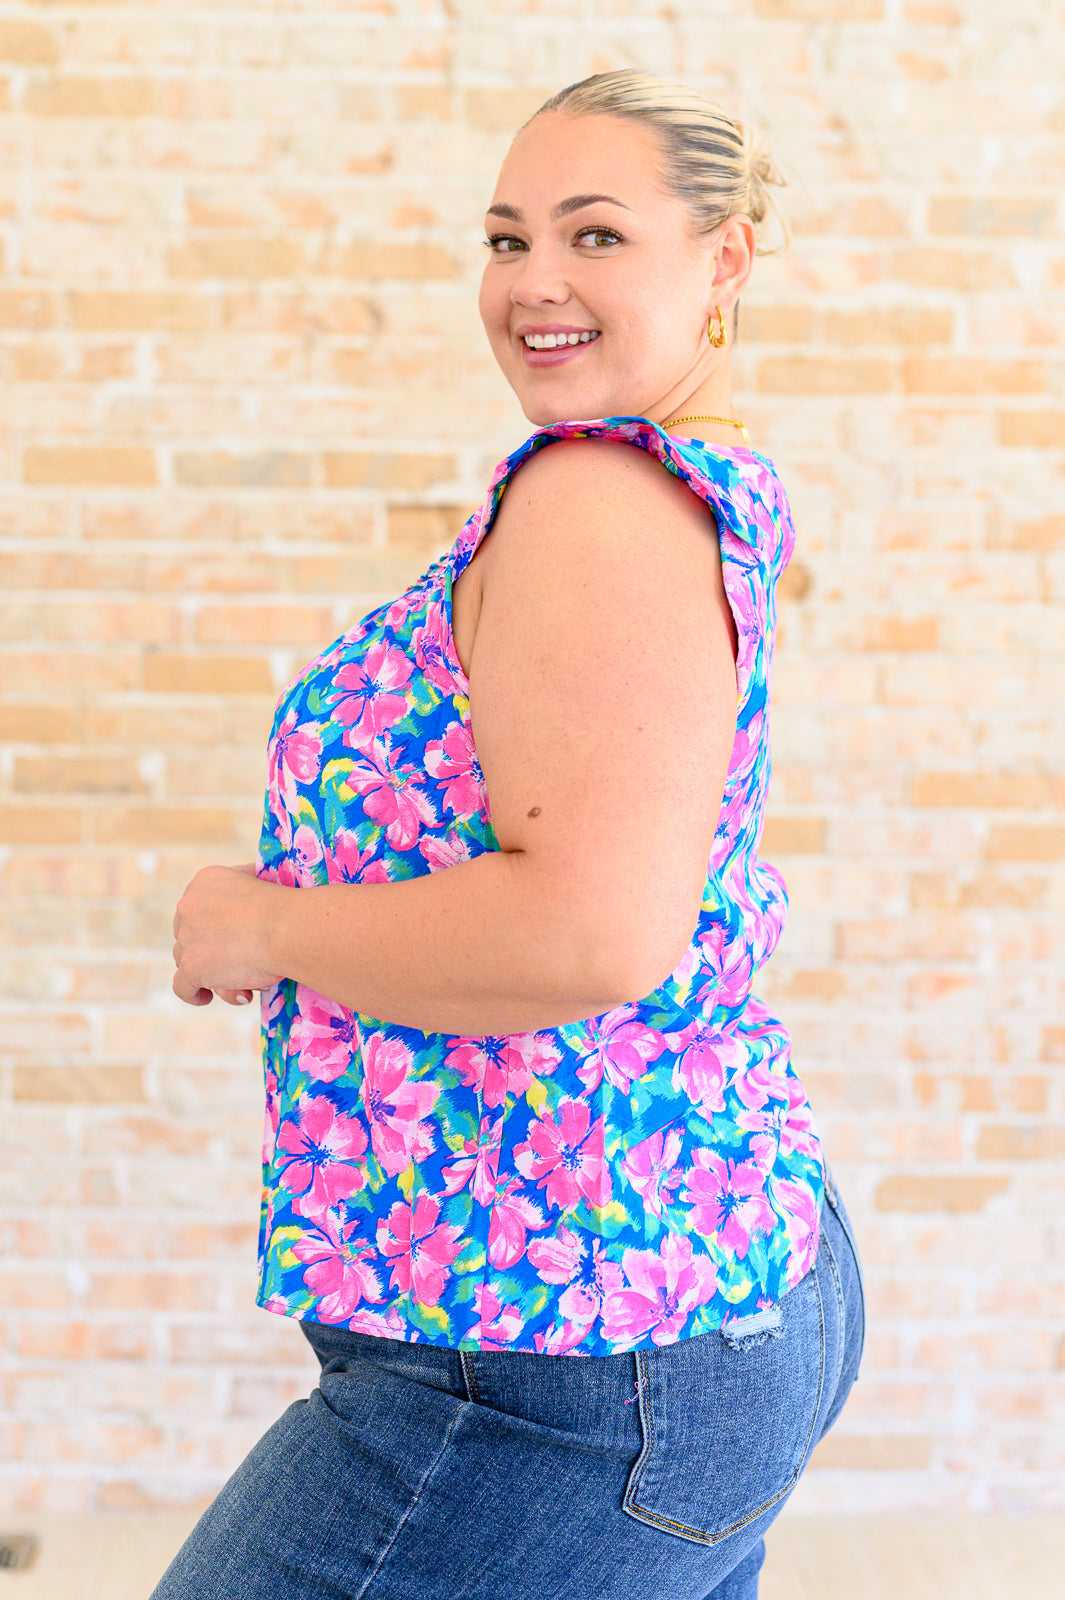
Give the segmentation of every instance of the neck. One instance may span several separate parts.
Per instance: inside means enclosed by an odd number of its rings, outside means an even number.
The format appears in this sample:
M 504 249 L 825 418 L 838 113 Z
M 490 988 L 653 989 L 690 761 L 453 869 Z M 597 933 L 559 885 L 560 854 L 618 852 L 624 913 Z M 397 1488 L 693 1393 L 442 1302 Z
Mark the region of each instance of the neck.
M 674 429 L 668 425 L 668 419 L 675 417 L 705 416 L 735 417 L 728 362 L 723 362 L 703 382 L 686 390 L 680 387 L 669 395 L 664 402 L 646 413 L 651 419 L 679 436 L 697 438 L 709 443 L 733 446 L 742 442 L 737 429 L 725 425 L 702 421 L 682 424 Z

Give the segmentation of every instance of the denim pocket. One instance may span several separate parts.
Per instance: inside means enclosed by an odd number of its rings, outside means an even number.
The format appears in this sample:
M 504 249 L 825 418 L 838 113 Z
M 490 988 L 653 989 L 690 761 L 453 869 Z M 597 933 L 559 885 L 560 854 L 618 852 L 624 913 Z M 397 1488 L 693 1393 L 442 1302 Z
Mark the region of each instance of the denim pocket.
M 632 1517 L 685 1539 L 713 1545 L 753 1521 L 792 1489 L 810 1451 L 824 1383 L 825 1316 L 817 1274 L 813 1268 L 771 1311 L 778 1314 L 750 1319 L 750 1333 L 740 1337 L 738 1325 L 660 1348 L 635 1351 L 643 1447 L 629 1477 L 622 1508 Z

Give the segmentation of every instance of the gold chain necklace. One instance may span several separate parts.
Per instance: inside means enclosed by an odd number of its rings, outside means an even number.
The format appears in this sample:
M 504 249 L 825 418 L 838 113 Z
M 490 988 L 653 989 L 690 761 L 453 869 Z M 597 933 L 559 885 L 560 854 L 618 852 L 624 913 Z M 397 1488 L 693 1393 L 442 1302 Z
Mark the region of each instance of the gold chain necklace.
M 686 415 L 672 420 L 661 425 L 664 429 L 679 425 L 680 423 L 701 420 L 705 420 L 714 423 L 732 426 L 739 429 L 744 443 L 750 444 L 750 435 L 744 423 L 738 419 L 720 416 L 694 415 Z

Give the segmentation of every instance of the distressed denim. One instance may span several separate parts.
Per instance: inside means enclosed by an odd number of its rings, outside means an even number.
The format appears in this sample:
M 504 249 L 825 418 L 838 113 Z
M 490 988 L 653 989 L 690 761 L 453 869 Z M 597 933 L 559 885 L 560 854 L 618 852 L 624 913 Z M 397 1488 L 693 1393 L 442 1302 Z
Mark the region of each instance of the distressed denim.
M 862 1274 L 848 1215 L 829 1175 L 815 1267 L 774 1306 L 718 1331 L 655 1349 L 588 1358 L 502 1351 L 467 1352 L 388 1339 L 312 1323 L 301 1324 L 321 1363 L 320 1383 L 308 1400 L 293 1404 L 253 1449 L 200 1521 L 156 1589 L 152 1600 L 756 1600 L 764 1533 L 783 1506 L 817 1442 L 837 1419 L 859 1370 L 865 1322 Z

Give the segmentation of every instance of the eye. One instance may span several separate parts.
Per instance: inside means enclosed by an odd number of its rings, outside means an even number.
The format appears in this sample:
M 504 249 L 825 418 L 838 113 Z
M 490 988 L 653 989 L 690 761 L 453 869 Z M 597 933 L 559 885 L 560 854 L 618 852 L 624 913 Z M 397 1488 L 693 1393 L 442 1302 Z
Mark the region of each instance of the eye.
M 492 252 L 500 255 L 514 253 L 525 247 L 522 241 L 513 236 L 500 234 L 495 234 L 482 241 Z M 510 248 L 512 245 L 515 249 Z
M 621 243 L 621 236 L 615 230 L 607 228 L 589 228 L 581 231 L 577 236 L 578 241 L 591 238 L 596 248 L 615 245 Z

